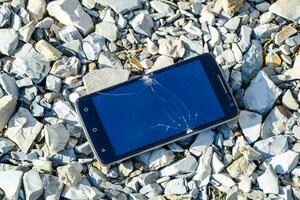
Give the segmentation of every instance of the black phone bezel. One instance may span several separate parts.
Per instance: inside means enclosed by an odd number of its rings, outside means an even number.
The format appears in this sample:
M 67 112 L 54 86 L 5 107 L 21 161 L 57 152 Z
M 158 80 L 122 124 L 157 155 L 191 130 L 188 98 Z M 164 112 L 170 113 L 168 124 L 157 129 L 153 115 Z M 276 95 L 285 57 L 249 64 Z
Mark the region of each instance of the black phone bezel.
M 198 127 L 188 134 L 184 132 L 172 137 L 165 139 L 161 141 L 138 149 L 129 153 L 118 156 L 114 154 L 114 151 L 107 135 L 106 135 L 104 127 L 91 99 L 94 95 L 98 95 L 97 92 L 81 97 L 76 101 L 75 106 L 85 133 L 91 145 L 96 157 L 102 164 L 107 165 L 122 161 L 143 152 L 145 152 L 155 148 L 181 139 L 197 133 L 201 130 L 214 127 L 220 124 L 237 118 L 239 113 L 238 107 L 232 94 L 224 78 L 220 69 L 213 56 L 209 52 L 201 55 L 182 61 L 168 67 L 152 72 L 154 74 L 163 72 L 179 66 L 184 63 L 199 59 L 215 92 L 224 112 L 225 117 Z M 128 81 L 118 84 L 100 91 L 98 92 L 103 92 L 131 83 L 143 77 L 138 77 Z

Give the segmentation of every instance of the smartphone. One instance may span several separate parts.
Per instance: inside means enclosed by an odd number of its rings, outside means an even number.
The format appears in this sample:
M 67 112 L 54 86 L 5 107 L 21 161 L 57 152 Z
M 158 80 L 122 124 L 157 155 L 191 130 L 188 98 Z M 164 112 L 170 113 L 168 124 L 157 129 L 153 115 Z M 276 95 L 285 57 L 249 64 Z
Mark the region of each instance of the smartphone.
M 239 113 L 237 105 L 226 82 L 223 77 L 220 69 L 212 55 L 208 54 L 205 54 L 177 63 L 173 65 L 144 75 L 91 94 L 79 98 L 76 102 L 76 110 L 78 114 L 86 135 L 91 145 L 96 157 L 102 164 L 107 165 L 119 162 L 139 154 L 161 146 L 190 136 L 202 130 L 214 127 L 221 124 L 237 118 Z

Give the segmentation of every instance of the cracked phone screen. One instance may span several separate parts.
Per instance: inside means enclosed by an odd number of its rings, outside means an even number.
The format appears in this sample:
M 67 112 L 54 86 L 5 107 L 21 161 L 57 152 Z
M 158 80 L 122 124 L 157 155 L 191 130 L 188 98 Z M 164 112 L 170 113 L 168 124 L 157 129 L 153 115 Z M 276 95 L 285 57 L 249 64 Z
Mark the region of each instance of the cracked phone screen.
M 196 59 L 161 72 L 152 74 L 146 74 L 140 79 L 114 88 L 103 92 L 98 92 L 98 95 L 93 96 L 92 99 L 100 119 L 116 155 L 122 155 L 146 146 L 158 143 L 171 137 L 184 133 L 188 133 L 197 127 L 214 121 L 224 117 L 224 113 L 215 93 L 205 72 L 201 64 L 200 60 Z

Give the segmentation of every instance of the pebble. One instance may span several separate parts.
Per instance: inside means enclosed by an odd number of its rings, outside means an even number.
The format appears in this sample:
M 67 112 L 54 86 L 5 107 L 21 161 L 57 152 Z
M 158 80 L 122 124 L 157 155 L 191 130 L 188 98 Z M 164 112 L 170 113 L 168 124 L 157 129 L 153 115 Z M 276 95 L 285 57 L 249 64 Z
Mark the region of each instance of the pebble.
M 178 39 L 173 40 L 169 39 L 159 39 L 158 41 L 159 45 L 159 49 L 158 53 L 160 53 L 160 54 L 174 58 L 179 58 L 183 57 L 184 53 L 185 53 L 185 49 L 183 43 Z
M 95 33 L 92 33 L 82 40 L 82 42 L 83 50 L 88 60 L 93 61 L 98 59 L 101 51 L 105 50 L 106 49 L 105 38 L 100 36 L 99 35 Z
M 72 186 L 76 186 L 80 181 L 82 177 L 81 176 L 81 171 L 83 170 L 83 166 L 79 163 L 70 163 L 66 165 L 58 167 L 57 169 L 59 181 L 60 183 L 64 183 L 65 185 L 69 187 Z
M 10 139 L 17 144 L 22 151 L 22 152 L 27 153 L 27 152 L 35 139 L 42 129 L 43 125 L 34 118 L 33 118 L 31 114 L 26 108 L 20 107 L 19 109 L 10 120 L 8 124 L 8 127 L 6 133 L 9 139 Z
M 158 0 L 155 0 L 150 2 L 150 6 L 157 12 L 163 14 L 165 15 L 163 16 L 171 16 L 175 14 L 174 11 L 169 4 L 163 2 Z
M 253 31 L 255 35 L 258 39 L 262 39 L 270 37 L 271 33 L 277 32 L 279 30 L 279 26 L 275 24 L 271 23 L 267 23 L 269 24 L 265 24 L 259 25 L 255 27 L 254 27 Z
M 276 135 L 278 135 L 286 131 L 287 127 L 288 120 L 291 116 L 291 114 L 286 108 L 279 106 L 277 106 L 273 108 L 266 118 L 262 126 L 261 137 L 264 139 Z
M 103 21 L 98 24 L 97 23 L 95 30 L 96 28 L 95 33 L 107 39 L 112 42 L 116 41 L 118 37 L 118 29 L 116 25 L 112 23 L 105 21 Z M 106 30 L 110 30 L 109 32 Z
M 153 67 L 146 71 L 150 73 L 151 72 L 164 68 L 173 64 L 174 64 L 174 59 L 164 55 L 162 55 L 158 57 L 153 65 Z
M 63 184 L 59 182 L 59 179 L 55 176 L 50 175 L 46 174 L 43 174 L 42 176 L 42 180 L 44 189 L 44 193 L 43 196 L 45 200 L 55 200 L 60 199 L 60 196 L 63 188 Z
M 4 4 L 5 5 L 1 5 L 0 10 L 0 27 L 2 27 L 9 23 L 11 14 L 12 13 L 8 6 Z
M 0 122 L 0 131 L 2 131 L 5 127 L 10 119 L 14 113 L 16 108 L 17 103 L 17 99 L 16 97 L 11 95 L 8 95 L 1 98 L 0 99 L 0 117 L 1 115 Z
M 181 194 L 185 194 L 187 191 L 186 184 L 186 180 L 182 178 L 177 178 L 179 179 L 174 179 L 168 182 L 166 185 L 164 193 L 167 195 L 174 194 L 180 195 Z
M 243 192 L 248 193 L 250 192 L 251 188 L 251 180 L 250 178 L 246 176 L 242 176 L 240 179 L 240 181 L 238 185 L 238 188 L 242 190 Z
M 225 166 L 223 162 L 221 160 L 217 154 L 218 153 L 213 153 L 212 160 L 211 159 L 212 173 L 215 174 L 220 173 L 224 168 Z
M 36 22 L 37 21 L 33 20 L 31 21 L 24 26 L 18 29 L 19 39 L 25 42 L 29 42 L 30 39 L 35 30 Z
M 10 140 L 6 138 L 2 137 L 0 137 L 0 156 L 5 154 L 11 151 L 15 146 L 15 144 Z
M 46 11 L 46 1 L 44 0 L 29 0 L 27 3 L 27 4 L 26 8 L 30 15 L 31 19 L 35 19 L 35 20 L 39 21 L 43 18 Z
M 161 168 L 170 164 L 175 160 L 175 156 L 173 152 L 169 150 L 167 150 L 163 148 L 159 148 L 159 149 L 152 151 L 149 157 L 148 161 L 148 165 L 150 170 L 156 170 Z
M 209 30 L 211 37 L 211 38 L 209 42 L 210 46 L 214 47 L 216 45 L 220 43 L 221 39 L 220 33 L 219 32 L 215 27 L 211 26 L 209 26 Z
M 282 104 L 286 107 L 291 110 L 298 110 L 299 106 L 298 102 L 297 102 L 293 96 L 292 92 L 290 91 L 292 90 L 287 90 L 283 96 L 282 99 Z
M 67 199 L 89 199 L 93 200 L 100 199 L 105 197 L 105 194 L 101 192 L 96 188 L 85 184 L 79 184 L 78 186 L 68 187 L 64 187 L 64 188 L 61 194 L 61 197 L 63 197 Z
M 195 140 L 191 145 L 189 149 L 189 150 L 193 155 L 197 156 L 201 156 L 212 143 L 213 143 L 215 135 L 215 132 L 211 130 L 207 130 L 199 133 L 199 134 Z
M 106 88 L 125 81 L 128 80 L 130 72 L 126 70 L 121 69 L 107 68 L 108 67 L 97 70 L 94 70 L 83 77 L 83 81 L 86 88 L 87 93 L 89 94 Z
M 80 66 L 80 61 L 78 58 L 74 57 L 66 57 L 64 56 L 62 57 L 54 63 L 51 69 L 50 73 L 60 78 L 66 78 L 68 77 L 77 75 L 79 71 L 81 64 Z
M 119 166 L 118 171 L 119 169 L 119 174 L 124 177 L 128 177 L 129 175 L 133 170 L 133 163 L 130 159 L 129 161 L 122 162 Z
M 222 52 L 222 56 L 225 62 L 225 66 L 229 68 L 235 65 L 236 63 L 236 61 L 232 50 L 230 49 L 228 49 Z
M 298 1 L 296 0 L 291 0 L 287 5 L 285 0 L 278 0 L 270 6 L 269 11 L 275 14 L 290 20 L 294 21 L 294 22 L 299 24 L 300 22 L 300 6 Z
M 261 130 L 262 124 L 262 117 L 261 115 L 254 112 L 252 112 L 245 110 L 241 110 L 240 113 L 238 120 L 240 126 L 242 130 L 245 137 L 250 144 L 254 142 L 259 138 Z
M 50 76 L 47 76 L 46 81 L 46 88 L 51 91 L 55 92 L 59 92 L 61 89 L 61 79 L 52 75 L 48 75 Z
M 120 69 L 123 68 L 122 62 L 120 60 L 115 54 L 108 52 L 102 52 L 99 57 L 98 62 L 99 68 L 103 68 L 108 67 Z
M 261 70 L 251 82 L 250 86 L 246 89 L 243 99 L 244 106 L 248 109 L 264 115 L 265 114 L 273 107 L 273 105 L 282 92 L 282 90 L 275 85 L 270 79 L 266 73 L 262 71 Z M 257 91 L 261 91 L 258 94 Z
M 18 43 L 19 36 L 18 36 L 17 32 L 13 29 L 0 29 L 0 52 L 3 54 L 10 56 L 16 50 Z
M 299 160 L 299 153 L 289 150 L 283 153 L 279 154 L 278 154 L 272 157 L 267 159 L 267 160 L 274 169 L 278 174 L 285 174 L 289 173 L 296 167 Z
M 241 28 L 240 33 L 240 37 L 241 39 L 238 43 L 238 45 L 243 53 L 247 51 L 251 44 L 251 40 L 252 28 L 250 28 L 250 27 L 246 25 L 242 25 Z
M 265 58 L 265 63 L 268 67 L 273 68 L 279 67 L 281 65 L 282 61 L 280 57 L 277 53 L 273 52 L 271 52 L 267 54 Z
M 288 76 L 288 80 L 291 80 L 300 79 L 299 66 L 300 68 L 300 55 L 296 55 L 295 61 L 292 69 L 289 69 L 286 71 L 284 73 L 285 76 Z
M 239 16 L 235 16 L 237 17 L 234 17 L 227 21 L 224 25 L 225 29 L 226 28 L 231 32 L 232 32 L 236 31 L 240 23 L 240 21 L 241 21 Z
M 39 40 L 35 45 L 35 49 L 49 61 L 54 61 L 59 59 L 62 55 L 62 53 L 46 41 L 44 40 Z
M 96 2 L 104 6 L 108 6 L 112 8 L 116 13 L 121 13 L 127 11 L 133 10 L 141 6 L 138 0 L 129 0 L 125 2 L 117 0 L 96 0 Z
M 57 152 L 58 152 L 64 149 L 69 139 L 70 135 L 66 128 L 61 124 L 56 124 L 54 125 L 46 126 L 45 129 L 45 141 L 50 151 L 54 153 Z
M 264 193 L 268 193 L 277 194 L 279 193 L 279 187 L 278 180 L 277 176 L 272 167 L 273 166 L 268 165 L 268 166 L 263 174 L 257 178 L 258 183 L 260 188 L 262 189 Z
M 256 168 L 256 167 L 255 163 L 250 160 L 248 160 L 243 156 L 241 156 L 241 157 L 235 160 L 226 168 L 228 172 L 230 175 L 231 176 L 235 178 L 238 178 L 242 176 L 251 176 L 251 175 L 254 171 Z
M 209 181 L 213 184 L 211 185 L 214 185 L 220 190 L 224 192 L 228 191 L 229 189 L 235 185 L 235 183 L 228 175 L 224 174 L 213 174 L 211 177 L 211 181 Z
M 7 199 L 10 199 L 15 200 L 19 199 L 19 193 L 21 188 L 22 182 L 23 171 L 13 170 L 8 170 L 6 171 L 0 171 L 0 187 L 5 193 Z
M 76 27 L 80 30 L 83 35 L 86 35 L 93 30 L 93 22 L 90 16 L 85 12 L 80 3 L 78 0 L 56 0 L 56 1 L 49 2 L 47 6 L 47 10 L 50 16 L 52 16 L 65 25 L 72 25 Z
M 199 163 L 196 172 L 195 177 L 194 175 L 193 180 L 200 181 L 200 185 L 201 187 L 205 186 L 209 183 L 211 175 L 211 170 L 212 170 L 211 166 L 211 162 L 213 153 L 213 148 L 211 147 L 209 147 L 202 155 L 199 160 Z
M 288 38 L 295 34 L 296 32 L 297 34 L 297 29 L 293 28 L 295 27 L 289 26 L 284 26 L 286 27 L 282 28 L 282 30 L 277 33 L 274 40 L 277 45 L 279 45 L 283 42 Z
M 70 42 L 74 40 L 81 40 L 83 39 L 79 31 L 75 26 L 71 25 L 66 25 L 68 26 L 64 26 L 58 31 L 58 35 L 61 40 L 65 42 Z
M 0 84 L 1 86 L 8 95 L 11 95 L 18 98 L 19 96 L 19 89 L 17 85 L 16 86 L 16 81 L 14 77 L 9 76 L 9 75 L 5 73 L 0 75 Z
M 25 173 L 24 174 L 23 179 L 23 183 L 26 196 L 26 199 L 29 200 L 34 200 L 38 199 L 42 196 L 43 192 L 43 184 L 40 176 L 37 170 L 35 169 L 31 169 L 31 170 Z
M 143 13 L 141 13 L 139 14 L 133 18 L 133 19 L 130 23 L 135 32 L 148 36 L 152 36 L 151 35 L 153 31 L 154 23 L 152 18 L 149 14 Z
M 57 101 L 57 102 L 53 104 L 52 108 L 54 112 L 55 112 L 58 118 L 64 120 L 64 123 L 73 126 L 79 126 L 78 121 L 78 119 L 76 113 L 73 108 L 68 102 L 62 101 Z

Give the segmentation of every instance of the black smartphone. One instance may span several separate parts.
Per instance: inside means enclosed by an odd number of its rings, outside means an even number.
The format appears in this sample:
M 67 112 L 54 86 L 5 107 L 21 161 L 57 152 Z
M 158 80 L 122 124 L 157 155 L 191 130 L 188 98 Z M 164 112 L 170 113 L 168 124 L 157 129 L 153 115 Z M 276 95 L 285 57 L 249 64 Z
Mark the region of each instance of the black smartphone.
M 237 105 L 232 95 L 219 67 L 211 54 L 204 54 L 178 63 L 173 65 L 153 72 L 134 79 L 79 98 L 76 103 L 76 109 L 87 137 L 98 160 L 105 165 L 116 163 L 139 154 L 169 143 L 179 140 L 197 133 L 201 130 L 208 129 L 237 118 L 239 113 Z

